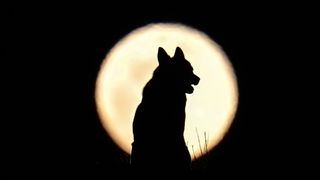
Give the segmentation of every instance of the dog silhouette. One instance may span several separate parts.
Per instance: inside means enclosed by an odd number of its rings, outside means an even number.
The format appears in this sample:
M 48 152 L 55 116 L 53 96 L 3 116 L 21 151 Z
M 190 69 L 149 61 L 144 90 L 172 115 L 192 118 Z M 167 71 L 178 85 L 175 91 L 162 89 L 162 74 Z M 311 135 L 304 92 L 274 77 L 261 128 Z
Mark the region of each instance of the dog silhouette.
M 189 62 L 185 59 L 184 54 L 180 47 L 176 47 L 174 55 L 172 59 L 161 46 L 158 49 L 158 67 L 154 70 L 152 78 L 148 81 L 143 90 L 142 99 L 136 110 L 133 122 L 133 131 L 134 139 L 132 145 L 131 160 L 131 164 L 135 172 L 149 172 L 147 171 L 162 173 L 183 173 L 190 172 L 191 158 L 183 136 L 185 124 L 185 119 L 186 93 L 191 94 L 194 90 L 193 85 L 199 84 L 200 78 L 193 73 L 193 68 Z

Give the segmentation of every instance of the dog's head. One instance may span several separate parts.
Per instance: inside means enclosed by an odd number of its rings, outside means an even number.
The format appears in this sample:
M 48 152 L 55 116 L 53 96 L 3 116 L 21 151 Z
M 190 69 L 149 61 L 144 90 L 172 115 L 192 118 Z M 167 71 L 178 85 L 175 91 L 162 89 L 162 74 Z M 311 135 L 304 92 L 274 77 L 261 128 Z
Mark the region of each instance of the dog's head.
M 170 81 L 170 84 L 174 85 L 174 87 L 180 89 L 186 93 L 190 94 L 193 93 L 194 87 L 193 89 L 192 85 L 196 85 L 199 83 L 200 79 L 198 76 L 193 73 L 193 68 L 190 63 L 185 59 L 184 54 L 180 47 L 176 48 L 174 56 L 171 58 L 162 47 L 159 47 L 158 52 L 159 71 L 162 71 L 161 75 L 165 76 L 167 81 Z

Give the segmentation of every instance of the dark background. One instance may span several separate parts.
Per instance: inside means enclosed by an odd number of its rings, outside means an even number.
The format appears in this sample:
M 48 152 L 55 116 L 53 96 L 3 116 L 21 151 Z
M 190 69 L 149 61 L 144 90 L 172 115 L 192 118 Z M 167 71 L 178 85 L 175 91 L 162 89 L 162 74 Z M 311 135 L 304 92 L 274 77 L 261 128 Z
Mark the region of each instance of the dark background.
M 95 81 L 100 64 L 109 50 L 121 38 L 135 28 L 154 22 L 179 22 L 196 28 L 206 33 L 222 46 L 234 67 L 238 80 L 240 98 L 238 111 L 230 130 L 221 143 L 206 157 L 204 165 L 199 165 L 199 174 L 226 179 L 232 178 L 236 179 L 251 177 L 258 179 L 265 177 L 308 175 L 302 168 L 310 164 L 309 161 L 315 160 L 315 156 L 307 156 L 310 152 L 305 133 L 305 122 L 307 117 L 298 115 L 299 108 L 295 105 L 300 99 L 295 90 L 308 83 L 297 75 L 297 67 L 304 68 L 300 57 L 298 53 L 301 49 L 298 42 L 308 38 L 309 22 L 314 22 L 312 10 L 303 16 L 289 5 L 258 5 L 252 8 L 244 4 L 244 8 L 217 5 L 187 6 L 170 4 L 161 6 L 159 1 L 142 5 L 138 8 L 129 4 L 124 7 L 110 4 L 93 5 L 85 4 L 29 4 L 9 5 L 4 11 L 2 42 L 4 51 L 1 62 L 2 90 L 1 145 L 1 175 L 13 178 L 17 176 L 47 179 L 68 177 L 92 179 L 107 179 L 109 175 L 130 176 L 127 155 L 114 145 L 102 128 L 95 110 L 94 93 Z M 123 9 L 134 7 L 130 10 Z

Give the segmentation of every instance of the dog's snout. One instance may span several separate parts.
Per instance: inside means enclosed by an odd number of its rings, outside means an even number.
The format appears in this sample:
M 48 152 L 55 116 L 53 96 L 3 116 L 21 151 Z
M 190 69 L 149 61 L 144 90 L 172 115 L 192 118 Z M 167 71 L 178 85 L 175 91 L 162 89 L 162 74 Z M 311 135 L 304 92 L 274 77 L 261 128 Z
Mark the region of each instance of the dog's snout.
M 193 76 L 193 84 L 196 85 L 199 83 L 200 79 L 198 76 L 194 75 Z

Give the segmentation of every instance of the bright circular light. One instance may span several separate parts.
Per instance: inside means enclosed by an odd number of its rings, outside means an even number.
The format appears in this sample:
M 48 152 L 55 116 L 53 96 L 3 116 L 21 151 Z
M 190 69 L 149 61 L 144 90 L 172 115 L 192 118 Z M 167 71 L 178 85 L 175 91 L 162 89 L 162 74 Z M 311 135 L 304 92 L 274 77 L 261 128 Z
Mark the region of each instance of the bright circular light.
M 201 78 L 199 85 L 195 86 L 194 94 L 187 94 L 186 117 L 185 131 L 184 136 L 191 155 L 193 159 L 198 157 L 209 151 L 218 144 L 228 130 L 233 120 L 238 104 L 238 92 L 236 78 L 231 63 L 221 47 L 217 44 L 205 34 L 193 28 L 181 24 L 165 23 L 159 23 L 155 24 L 150 24 L 132 31 L 115 45 L 106 56 L 101 66 L 96 83 L 95 99 L 99 116 L 104 127 L 110 136 L 119 147 L 130 155 L 131 151 L 131 144 L 133 141 L 132 124 L 135 111 L 141 100 L 143 87 L 152 76 L 153 70 L 158 66 L 157 55 L 158 47 L 163 47 L 170 56 L 172 56 L 177 46 L 181 47 L 187 60 L 192 64 L 195 74 Z

